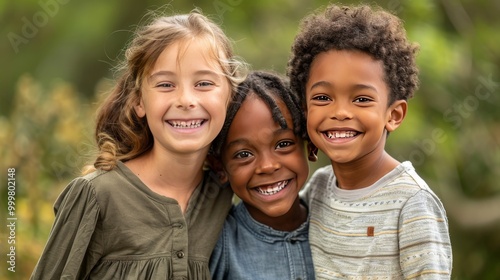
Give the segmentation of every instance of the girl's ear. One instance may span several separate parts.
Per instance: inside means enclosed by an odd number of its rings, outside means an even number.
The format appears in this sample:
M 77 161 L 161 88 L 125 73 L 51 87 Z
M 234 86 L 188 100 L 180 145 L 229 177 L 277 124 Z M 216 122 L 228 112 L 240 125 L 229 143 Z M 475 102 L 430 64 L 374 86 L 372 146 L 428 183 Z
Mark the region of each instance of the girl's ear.
M 389 132 L 391 132 L 395 130 L 400 126 L 404 119 L 406 115 L 407 111 L 407 101 L 403 100 L 398 100 L 391 104 L 387 110 L 388 118 L 388 120 L 385 126 L 386 130 Z
M 134 109 L 137 115 L 141 118 L 143 118 L 146 114 L 146 113 L 143 102 L 142 97 L 139 97 L 139 103 L 135 105 L 134 104 Z

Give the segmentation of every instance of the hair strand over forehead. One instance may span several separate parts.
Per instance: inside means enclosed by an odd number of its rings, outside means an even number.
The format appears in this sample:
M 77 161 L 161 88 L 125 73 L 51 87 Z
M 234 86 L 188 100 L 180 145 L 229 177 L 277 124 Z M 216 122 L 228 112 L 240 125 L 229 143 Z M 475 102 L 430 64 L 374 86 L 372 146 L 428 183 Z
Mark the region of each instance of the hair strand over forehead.
M 116 84 L 98 110 L 97 114 L 95 134 L 98 150 L 97 158 L 94 163 L 94 168 L 108 170 L 114 168 L 118 160 L 126 161 L 135 158 L 153 147 L 153 137 L 145 118 L 139 118 L 135 112 L 134 106 L 138 104 L 140 99 L 140 91 L 144 78 L 149 72 L 164 49 L 178 42 L 187 42 L 193 39 L 200 39 L 207 42 L 207 48 L 223 73 L 231 85 L 231 92 L 234 92 L 238 84 L 244 79 L 245 69 L 246 64 L 233 54 L 232 43 L 219 26 L 195 9 L 192 13 L 169 16 L 157 16 L 149 23 L 137 29 L 135 36 L 130 42 L 125 52 L 125 59 L 118 69 L 119 75 Z M 93 171 L 91 168 L 87 168 L 87 172 Z

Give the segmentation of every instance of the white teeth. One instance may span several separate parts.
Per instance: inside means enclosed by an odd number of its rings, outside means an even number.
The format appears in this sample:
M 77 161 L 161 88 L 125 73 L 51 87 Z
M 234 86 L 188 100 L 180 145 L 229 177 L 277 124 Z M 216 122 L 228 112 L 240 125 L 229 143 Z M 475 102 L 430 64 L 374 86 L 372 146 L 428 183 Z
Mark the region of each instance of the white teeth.
M 356 134 L 356 132 L 352 131 L 328 131 L 327 134 L 328 138 L 332 139 L 341 138 L 347 138 L 354 137 Z
M 201 120 L 192 120 L 190 121 L 170 121 L 169 123 L 175 128 L 195 128 L 201 126 L 201 125 L 203 121 Z
M 266 195 L 272 195 L 277 193 L 286 187 L 289 181 L 282 181 L 278 183 L 268 187 L 265 189 L 259 187 L 255 189 L 261 194 Z

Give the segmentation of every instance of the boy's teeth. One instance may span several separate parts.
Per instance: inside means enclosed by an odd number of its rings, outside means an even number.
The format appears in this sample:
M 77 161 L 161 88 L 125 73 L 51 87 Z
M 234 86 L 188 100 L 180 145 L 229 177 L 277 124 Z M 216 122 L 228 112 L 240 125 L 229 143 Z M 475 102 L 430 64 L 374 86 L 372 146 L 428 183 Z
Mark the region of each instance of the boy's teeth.
M 201 126 L 202 122 L 202 120 L 193 120 L 189 121 L 170 121 L 171 125 L 176 128 L 195 128 Z
M 328 131 L 327 133 L 327 137 L 331 139 L 342 138 L 348 138 L 353 137 L 357 134 L 356 133 L 355 131 Z
M 259 187 L 255 189 L 261 194 L 266 195 L 272 195 L 277 193 L 286 187 L 289 181 L 281 181 L 281 182 L 271 185 L 267 187 Z

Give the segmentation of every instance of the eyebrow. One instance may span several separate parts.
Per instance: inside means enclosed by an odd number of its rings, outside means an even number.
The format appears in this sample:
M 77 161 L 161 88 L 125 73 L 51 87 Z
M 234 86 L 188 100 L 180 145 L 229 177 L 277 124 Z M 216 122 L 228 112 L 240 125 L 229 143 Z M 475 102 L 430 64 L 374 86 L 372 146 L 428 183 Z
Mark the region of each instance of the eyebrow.
M 249 141 L 245 138 L 239 138 L 235 140 L 228 143 L 222 148 L 227 149 L 228 149 L 232 147 L 233 146 L 240 144 L 242 145 L 247 144 L 248 146 Z M 281 128 L 281 127 L 273 131 L 273 137 L 277 137 L 276 136 L 289 131 L 295 134 L 292 128 Z
M 313 90 L 314 88 L 322 86 L 327 87 L 332 87 L 331 83 L 324 81 L 319 81 L 317 82 L 312 85 L 311 84 L 310 90 Z
M 176 74 L 175 72 L 166 70 L 161 70 L 152 74 L 147 78 L 149 79 L 153 79 L 159 76 L 175 76 Z M 216 72 L 211 70 L 199 70 L 195 72 L 194 75 L 207 75 L 218 76 L 220 75 Z
M 239 138 L 235 140 L 226 144 L 223 148 L 223 149 L 228 150 L 233 146 L 235 146 L 239 144 L 244 145 L 244 144 L 248 144 L 248 141 L 240 138 Z
M 158 71 L 152 74 L 148 77 L 148 79 L 152 79 L 157 77 L 160 76 L 171 76 L 175 75 L 175 73 L 171 71 L 163 70 L 159 71 Z
M 335 86 L 329 82 L 325 81 L 318 81 L 311 86 L 309 90 L 312 90 L 317 87 L 322 87 L 320 86 L 331 88 Z M 350 87 L 355 90 L 367 89 L 370 89 L 376 92 L 378 92 L 376 88 L 370 85 L 366 84 L 356 84 Z

